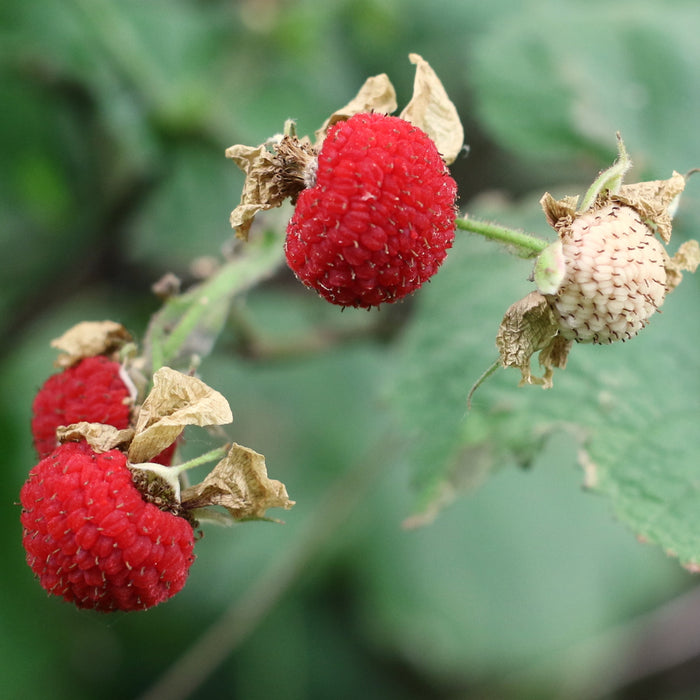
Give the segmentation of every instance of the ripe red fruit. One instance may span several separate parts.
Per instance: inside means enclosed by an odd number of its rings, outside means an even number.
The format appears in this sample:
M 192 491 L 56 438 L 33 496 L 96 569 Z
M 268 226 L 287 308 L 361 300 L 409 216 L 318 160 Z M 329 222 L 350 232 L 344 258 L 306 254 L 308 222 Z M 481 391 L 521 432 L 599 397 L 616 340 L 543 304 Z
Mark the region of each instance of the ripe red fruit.
M 81 607 L 102 611 L 147 609 L 166 600 L 183 588 L 193 561 L 194 532 L 188 521 L 145 501 L 133 483 L 124 453 L 114 449 L 98 455 L 86 442 L 69 442 L 60 446 L 32 469 L 21 491 L 23 541 L 29 565 L 47 591 Z
M 32 406 L 33 416 L 31 427 L 37 452 L 42 459 L 57 447 L 56 428 L 62 425 L 68 425 L 82 421 L 109 424 L 121 430 L 129 426 L 131 406 L 131 392 L 119 373 L 122 365 L 103 356 L 85 357 L 78 363 L 50 377 L 44 384 L 36 396 Z
M 84 358 L 78 363 L 50 377 L 38 392 L 32 406 L 33 416 L 31 424 L 35 447 L 41 459 L 47 456 L 57 447 L 56 429 L 60 426 L 65 426 L 84 421 L 109 425 L 119 429 L 129 428 L 133 401 L 129 387 L 124 380 L 120 363 L 100 355 Z M 175 442 L 150 461 L 167 466 L 171 464 L 177 446 Z
M 329 129 L 319 154 L 314 185 L 300 192 L 293 216 L 288 226 L 285 247 L 288 264 L 302 282 L 334 304 L 366 308 L 396 301 L 417 289 L 438 270 L 454 240 L 456 185 L 432 140 L 420 129 L 400 118 L 373 113 L 361 113 L 334 125 Z

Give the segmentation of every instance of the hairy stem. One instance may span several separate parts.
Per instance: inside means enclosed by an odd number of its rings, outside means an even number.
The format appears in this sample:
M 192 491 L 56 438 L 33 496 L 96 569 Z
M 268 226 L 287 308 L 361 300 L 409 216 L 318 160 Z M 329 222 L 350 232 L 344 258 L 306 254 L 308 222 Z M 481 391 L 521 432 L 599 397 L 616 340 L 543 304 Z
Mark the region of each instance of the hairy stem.
M 468 218 L 459 218 L 455 221 L 457 228 L 481 235 L 491 240 L 503 243 L 514 249 L 520 257 L 530 258 L 535 257 L 549 245 L 549 241 L 540 238 L 517 230 L 491 223 Z
M 191 355 L 197 354 L 201 357 L 210 351 L 224 325 L 234 297 L 271 276 L 282 263 L 284 255 L 281 236 L 271 235 L 262 236 L 256 243 L 249 242 L 242 253 L 227 262 L 209 278 L 186 292 L 168 299 L 160 310 L 152 317 L 145 341 L 153 371 L 163 366 L 188 365 Z

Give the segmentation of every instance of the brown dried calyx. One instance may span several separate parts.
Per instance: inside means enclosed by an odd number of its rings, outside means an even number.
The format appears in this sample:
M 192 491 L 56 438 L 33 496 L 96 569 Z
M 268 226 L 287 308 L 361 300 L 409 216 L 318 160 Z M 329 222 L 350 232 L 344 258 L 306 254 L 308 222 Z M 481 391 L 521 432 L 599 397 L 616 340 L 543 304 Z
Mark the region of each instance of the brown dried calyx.
M 110 356 L 117 353 L 133 339 L 125 327 L 114 321 L 104 320 L 106 321 L 86 321 L 76 324 L 59 337 L 51 341 L 51 346 L 62 351 L 55 361 L 56 365 L 63 368 L 70 367 L 85 358 L 100 355 Z
M 667 180 L 622 185 L 622 179 L 632 165 L 618 136 L 619 159 L 596 179 L 579 207 L 577 196 L 556 200 L 547 192 L 541 202 L 547 220 L 558 234 L 558 240 L 542 252 L 535 266 L 534 279 L 538 289 L 510 307 L 503 320 L 497 339 L 501 365 L 519 367 L 523 382 L 551 387 L 553 369 L 565 367 L 572 342 L 609 343 L 632 338 L 644 326 L 663 302 L 667 293 L 677 286 L 684 270 L 694 272 L 700 261 L 700 249 L 695 241 L 685 242 L 671 258 L 661 241 L 668 243 L 671 236 L 672 217 L 679 197 L 685 186 L 686 178 L 676 172 Z M 537 352 L 545 374 L 541 377 L 532 376 L 530 358 Z
M 58 429 L 60 441 L 85 440 L 98 453 L 117 448 L 126 452 L 128 465 L 132 471 L 134 483 L 146 499 L 163 509 L 194 521 L 209 520 L 224 522 L 265 518 L 266 510 L 274 507 L 291 508 L 294 502 L 289 499 L 284 484 L 268 477 L 263 456 L 239 445 L 223 447 L 180 465 L 168 466 L 150 462 L 178 438 L 186 426 L 220 426 L 230 423 L 233 418 L 228 402 L 222 395 L 197 378 L 163 367 L 153 375 L 153 387 L 139 409 L 135 427 L 123 430 L 108 425 L 84 422 Z M 182 491 L 181 478 L 185 471 L 214 460 L 219 462 L 201 482 Z
M 229 448 L 213 451 L 218 463 L 200 484 L 181 490 L 180 474 L 202 461 L 196 459 L 184 464 L 170 467 L 149 463 L 150 459 L 161 452 L 178 437 L 186 425 L 219 426 L 232 422 L 232 414 L 228 403 L 222 395 L 197 378 L 182 374 L 168 368 L 161 368 L 154 376 L 154 386 L 141 408 L 135 430 L 135 434 L 127 453 L 132 470 L 153 480 L 165 482 L 171 489 L 175 502 L 174 507 L 180 507 L 196 520 L 211 519 L 219 522 L 263 518 L 267 509 L 274 507 L 290 508 L 294 503 L 288 498 L 285 486 L 280 482 L 268 478 L 263 456 L 236 444 Z M 254 467 L 250 467 L 251 460 L 241 459 L 240 454 L 255 455 Z M 211 506 L 222 506 L 227 513 L 209 512 Z
M 247 240 L 252 222 L 258 212 L 278 207 L 288 198 L 294 203 L 301 190 L 314 184 L 318 155 L 329 128 L 334 124 L 359 113 L 372 112 L 391 114 L 397 109 L 395 90 L 386 73 L 368 78 L 355 97 L 346 105 L 333 113 L 316 132 L 314 142 L 307 136 L 298 138 L 293 121 L 286 122 L 284 133 L 273 137 L 259 146 L 233 145 L 226 150 L 226 156 L 234 161 L 246 175 L 240 203 L 231 213 L 230 222 L 238 237 Z M 425 131 L 434 141 L 446 164 L 452 163 L 463 149 L 464 133 L 457 111 L 436 74 L 427 62 L 417 54 L 409 54 L 409 60 L 417 66 L 412 99 L 399 116 Z

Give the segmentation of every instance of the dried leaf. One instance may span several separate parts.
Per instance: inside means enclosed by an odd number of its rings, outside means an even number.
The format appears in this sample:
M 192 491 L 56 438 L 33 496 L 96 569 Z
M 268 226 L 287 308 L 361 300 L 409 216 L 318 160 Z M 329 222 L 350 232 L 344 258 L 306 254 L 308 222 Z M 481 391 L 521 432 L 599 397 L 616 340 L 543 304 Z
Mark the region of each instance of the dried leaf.
M 280 187 L 279 179 L 275 177 L 278 165 L 274 154 L 268 149 L 265 143 L 256 147 L 252 147 L 241 145 L 235 145 L 228 148 L 225 153 L 227 158 L 231 158 L 246 175 L 240 203 L 231 213 L 230 222 L 238 237 L 247 240 L 250 228 L 256 214 L 260 211 L 280 206 L 284 199 Z
M 530 368 L 530 361 L 533 354 L 549 346 L 557 334 L 558 328 L 548 303 L 544 296 L 535 290 L 509 307 L 503 319 L 496 338 L 496 344 L 499 350 L 501 364 L 505 367 L 518 367 L 522 374 L 521 384 L 541 384 L 547 387 L 551 386 L 551 370 L 543 378 L 533 377 Z
M 75 325 L 58 338 L 51 341 L 51 346 L 65 352 L 57 358 L 55 365 L 61 367 L 70 367 L 84 358 L 113 352 L 131 340 L 131 335 L 121 324 L 111 321 L 90 322 L 86 321 Z
M 196 509 L 211 506 L 220 506 L 226 509 L 235 520 L 256 519 L 265 517 L 266 510 L 274 507 L 291 508 L 295 503 L 289 499 L 284 483 L 268 478 L 264 456 L 250 449 L 234 443 L 226 458 L 220 462 L 202 482 L 183 491 L 182 496 L 182 504 L 188 509 Z
M 325 137 L 329 128 L 337 122 L 345 120 L 358 113 L 373 112 L 385 114 L 391 114 L 397 109 L 396 94 L 394 87 L 386 74 L 381 74 L 367 79 L 357 94 L 348 104 L 334 112 L 324 123 L 320 129 L 316 131 L 316 148 L 319 148 Z
M 682 281 L 682 272 L 687 271 L 694 273 L 700 264 L 700 244 L 694 240 L 690 240 L 683 243 L 672 258 L 668 258 L 665 265 L 667 278 L 666 283 L 667 291 L 671 291 Z
M 456 107 L 449 98 L 442 83 L 428 63 L 420 55 L 413 53 L 408 55 L 410 61 L 417 66 L 412 98 L 399 116 L 426 132 L 435 143 L 445 162 L 449 165 L 455 160 L 463 148 L 464 140 L 464 131 Z
M 129 428 L 120 430 L 112 426 L 99 423 L 91 423 L 83 421 L 67 426 L 60 426 L 56 432 L 58 441 L 62 443 L 72 441 L 78 441 L 85 440 L 95 452 L 102 453 L 106 452 L 117 447 L 127 447 L 134 435 L 134 430 Z
M 154 385 L 140 409 L 135 429 L 135 435 L 128 452 L 129 461 L 133 464 L 147 462 L 173 443 L 186 425 L 210 426 L 230 423 L 233 419 L 228 402 L 222 395 L 197 378 L 177 372 L 167 367 L 163 367 L 156 372 L 153 378 Z
M 649 181 L 622 186 L 617 194 L 611 197 L 615 200 L 632 207 L 640 213 L 642 219 L 655 225 L 660 236 L 665 243 L 669 242 L 672 230 L 673 205 L 685 187 L 685 177 L 674 171 L 672 177 L 666 180 Z
M 570 223 L 576 213 L 578 202 L 578 196 L 569 196 L 565 197 L 560 200 L 555 200 L 553 196 L 547 191 L 540 200 L 540 204 L 544 212 L 548 223 L 554 228 Z

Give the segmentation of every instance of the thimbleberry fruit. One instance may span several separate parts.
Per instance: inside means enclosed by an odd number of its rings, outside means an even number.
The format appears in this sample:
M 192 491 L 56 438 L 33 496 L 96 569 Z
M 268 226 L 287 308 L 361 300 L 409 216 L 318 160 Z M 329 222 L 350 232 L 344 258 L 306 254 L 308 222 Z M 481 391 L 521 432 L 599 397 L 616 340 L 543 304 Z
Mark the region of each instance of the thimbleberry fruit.
M 31 425 L 35 446 L 40 458 L 46 457 L 57 447 L 56 428 L 82 421 L 108 424 L 122 430 L 129 426 L 132 401 L 130 390 L 121 375 L 121 364 L 104 356 L 99 355 L 85 358 L 76 364 L 50 377 L 36 395 L 32 408 L 33 416 Z
M 56 431 L 59 426 L 65 426 L 80 422 L 101 423 L 120 429 L 128 428 L 132 417 L 133 397 L 122 370 L 121 364 L 101 355 L 87 357 L 49 378 L 36 395 L 32 408 L 33 415 L 31 424 L 35 447 L 40 458 L 48 456 L 58 445 Z M 152 462 L 170 466 L 178 445 L 176 440 L 173 444 L 151 459 Z
M 102 611 L 147 609 L 166 600 L 183 588 L 193 561 L 194 531 L 188 520 L 145 501 L 134 485 L 125 454 L 117 449 L 97 454 L 85 441 L 63 443 L 32 469 L 21 491 L 23 539 L 28 564 L 46 590 L 80 607 Z
M 294 213 L 288 225 L 285 247 L 288 264 L 300 280 L 336 305 L 367 308 L 397 301 L 417 289 L 438 270 L 454 240 L 456 185 L 434 143 L 425 132 L 401 118 L 375 113 L 360 113 L 330 127 L 320 150 L 315 172 L 310 171 L 313 183 L 299 194 Z
M 559 324 L 559 332 L 564 338 L 581 342 L 606 343 L 630 339 L 640 330 L 663 302 L 666 292 L 665 252 L 661 243 L 634 208 L 611 202 L 604 207 L 579 215 L 569 226 L 559 230 L 565 264 L 565 277 L 555 295 L 546 295 Z

